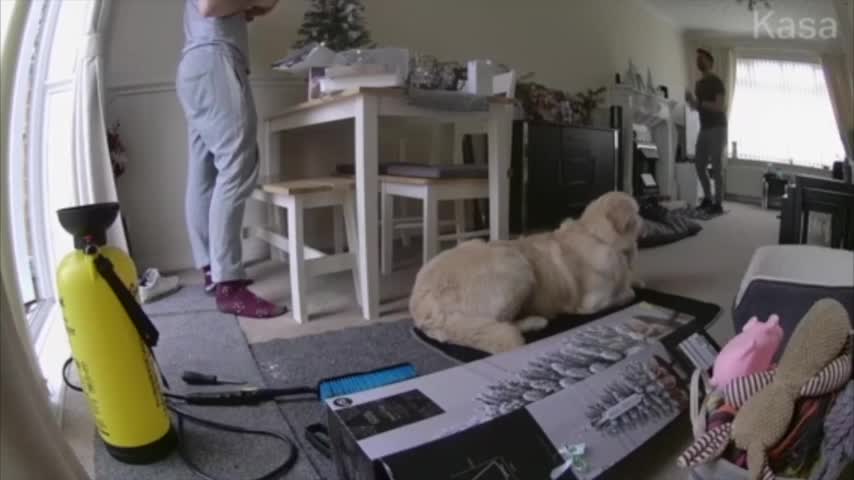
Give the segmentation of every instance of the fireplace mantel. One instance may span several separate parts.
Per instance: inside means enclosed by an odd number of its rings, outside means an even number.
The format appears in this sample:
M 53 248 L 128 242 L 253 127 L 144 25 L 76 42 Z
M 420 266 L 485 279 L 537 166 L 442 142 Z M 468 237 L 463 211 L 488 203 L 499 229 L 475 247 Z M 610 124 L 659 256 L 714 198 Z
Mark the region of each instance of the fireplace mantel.
M 674 165 L 677 140 L 674 122 L 675 110 L 679 102 L 623 85 L 615 85 L 608 90 L 608 105 L 621 107 L 623 111 L 622 118 L 621 135 L 623 170 L 624 174 L 623 181 L 624 189 L 632 194 L 633 176 L 632 126 L 638 124 L 647 126 L 652 134 L 659 151 L 660 160 L 657 170 L 657 181 L 662 194 L 674 197 Z

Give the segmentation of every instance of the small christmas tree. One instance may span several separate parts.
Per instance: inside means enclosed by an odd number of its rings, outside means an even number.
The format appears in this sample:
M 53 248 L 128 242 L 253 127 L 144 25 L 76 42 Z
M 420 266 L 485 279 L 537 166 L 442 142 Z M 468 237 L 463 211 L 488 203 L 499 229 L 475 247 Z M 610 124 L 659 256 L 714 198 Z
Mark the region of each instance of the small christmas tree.
M 326 47 L 334 51 L 340 51 L 367 46 L 371 44 L 370 34 L 364 25 L 364 20 L 363 16 L 365 8 L 360 0 L 312 0 L 312 5 L 305 14 L 303 23 L 298 32 L 299 38 L 293 47 L 300 48 L 312 43 L 324 43 Z

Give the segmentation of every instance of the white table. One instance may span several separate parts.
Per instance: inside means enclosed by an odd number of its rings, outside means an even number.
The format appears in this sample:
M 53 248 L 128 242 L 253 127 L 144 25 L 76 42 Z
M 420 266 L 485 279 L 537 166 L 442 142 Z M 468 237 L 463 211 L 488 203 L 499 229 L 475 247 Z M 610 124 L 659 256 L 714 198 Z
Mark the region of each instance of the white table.
M 278 134 L 284 131 L 346 119 L 355 119 L 355 150 L 354 155 L 356 190 L 358 245 L 357 263 L 361 287 L 360 302 L 365 319 L 376 319 L 379 315 L 379 283 L 380 265 L 379 246 L 378 117 L 421 117 L 444 123 L 477 120 L 488 121 L 489 151 L 488 155 L 490 214 L 489 219 L 491 240 L 507 239 L 509 235 L 509 176 L 512 127 L 512 104 L 506 98 L 491 98 L 489 112 L 454 112 L 411 105 L 402 89 L 394 88 L 362 88 L 333 96 L 301 103 L 266 119 L 263 126 L 262 165 L 267 175 L 273 171 L 274 152 L 279 151 Z

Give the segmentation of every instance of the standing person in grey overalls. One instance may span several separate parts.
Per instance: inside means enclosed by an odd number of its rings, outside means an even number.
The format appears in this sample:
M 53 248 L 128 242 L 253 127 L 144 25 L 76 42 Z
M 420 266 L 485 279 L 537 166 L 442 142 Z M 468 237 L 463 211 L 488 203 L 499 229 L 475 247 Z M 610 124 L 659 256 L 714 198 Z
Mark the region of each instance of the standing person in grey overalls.
M 177 92 L 187 120 L 189 145 L 188 181 L 186 195 L 186 217 L 195 264 L 204 271 L 206 291 L 215 292 L 218 309 L 224 312 L 258 318 L 272 317 L 284 313 L 285 309 L 260 298 L 250 291 L 242 263 L 241 231 L 246 200 L 256 184 L 258 173 L 258 152 L 256 142 L 257 121 L 254 103 L 248 80 L 249 64 L 247 23 L 255 17 L 269 13 L 277 0 L 185 0 L 184 24 L 185 44 L 177 75 Z
M 727 120 L 725 104 L 726 91 L 722 80 L 713 73 L 714 59 L 711 53 L 704 49 L 697 49 L 697 66 L 704 76 L 695 85 L 695 94 L 686 93 L 686 100 L 690 107 L 699 112 L 700 130 L 696 144 L 694 164 L 704 193 L 704 198 L 699 208 L 713 214 L 723 213 L 722 204 L 723 183 L 722 176 L 723 157 L 727 138 Z M 708 170 L 710 164 L 715 182 L 714 202 L 712 198 Z

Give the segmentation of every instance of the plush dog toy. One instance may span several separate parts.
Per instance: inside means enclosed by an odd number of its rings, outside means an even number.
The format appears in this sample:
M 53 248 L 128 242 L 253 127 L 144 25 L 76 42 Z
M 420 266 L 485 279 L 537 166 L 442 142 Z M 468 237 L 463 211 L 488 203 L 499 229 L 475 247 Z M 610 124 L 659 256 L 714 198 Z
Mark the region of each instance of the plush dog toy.
M 814 396 L 832 392 L 842 387 L 851 378 L 851 354 L 843 348 L 848 344 L 850 321 L 844 307 L 834 300 L 826 299 L 816 303 L 799 323 L 789 342 L 775 371 L 759 373 L 733 381 L 725 395 L 737 404 L 743 404 L 732 424 L 723 424 L 701 436 L 677 459 L 680 466 L 687 467 L 707 462 L 721 455 L 732 438 L 737 447 L 747 451 L 750 480 L 773 480 L 775 477 L 767 462 L 766 451 L 777 443 L 785 434 L 794 412 L 795 402 L 799 396 Z M 757 391 L 753 396 L 749 390 Z

